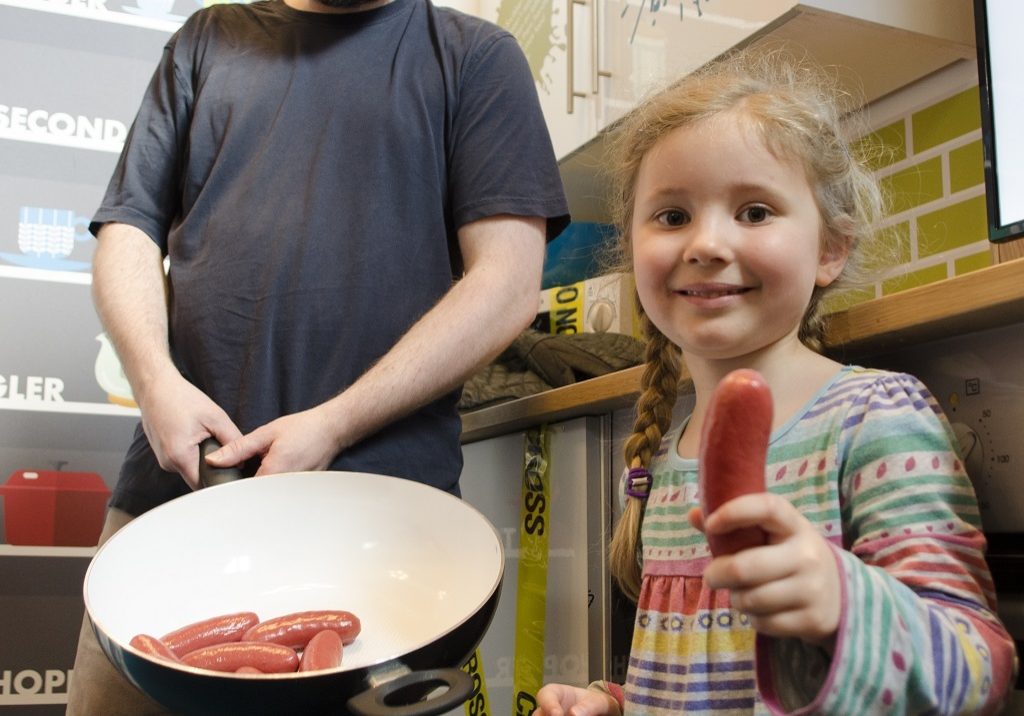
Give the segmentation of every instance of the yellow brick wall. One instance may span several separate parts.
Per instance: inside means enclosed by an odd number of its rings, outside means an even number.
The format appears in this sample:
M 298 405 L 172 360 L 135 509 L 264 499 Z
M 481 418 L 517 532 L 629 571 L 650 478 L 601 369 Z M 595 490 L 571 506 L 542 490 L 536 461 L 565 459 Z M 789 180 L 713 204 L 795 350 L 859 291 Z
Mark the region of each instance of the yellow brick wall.
M 983 169 L 979 91 L 977 85 L 964 90 L 962 86 L 940 93 L 923 105 L 910 106 L 894 121 L 890 118 L 874 127 L 869 135 L 860 139 L 858 144 L 867 143 L 873 168 L 887 198 L 889 209 L 881 228 L 886 241 L 892 242 L 892 265 L 882 270 L 873 288 L 848 292 L 833 298 L 832 308 L 839 309 L 852 304 L 989 266 L 992 260 L 987 228 Z

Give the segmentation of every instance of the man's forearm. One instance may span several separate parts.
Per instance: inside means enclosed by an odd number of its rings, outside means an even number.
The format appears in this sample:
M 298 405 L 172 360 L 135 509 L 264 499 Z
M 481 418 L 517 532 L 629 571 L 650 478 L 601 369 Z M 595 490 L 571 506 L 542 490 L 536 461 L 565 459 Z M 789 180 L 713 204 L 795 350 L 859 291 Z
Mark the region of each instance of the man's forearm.
M 349 388 L 323 406 L 329 412 L 331 421 L 339 426 L 341 450 L 459 386 L 480 367 L 505 349 L 536 315 L 544 253 L 543 224 L 540 219 L 519 224 L 488 226 L 490 230 L 511 230 L 516 237 L 505 236 L 486 246 L 478 241 L 467 249 L 483 248 L 482 255 L 467 263 L 467 272 L 435 306 L 420 319 L 386 355 Z
M 101 228 L 93 261 L 93 300 L 100 319 L 119 356 L 124 370 L 138 401 L 151 379 L 163 371 L 175 369 L 169 355 L 166 285 L 160 249 L 148 236 L 137 228 L 123 224 L 106 224 Z

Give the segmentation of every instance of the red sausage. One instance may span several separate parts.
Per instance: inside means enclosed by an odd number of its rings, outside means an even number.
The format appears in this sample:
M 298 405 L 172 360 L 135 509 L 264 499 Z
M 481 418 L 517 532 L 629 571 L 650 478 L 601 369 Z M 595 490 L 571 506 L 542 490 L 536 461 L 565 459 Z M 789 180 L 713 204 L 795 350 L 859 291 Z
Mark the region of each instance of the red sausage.
M 336 631 L 325 630 L 316 634 L 308 643 L 303 651 L 298 671 L 302 672 L 336 668 L 341 665 L 343 650 L 342 638 Z
M 173 652 L 164 642 L 157 638 L 146 634 L 139 634 L 132 638 L 128 644 L 145 654 L 154 656 L 175 662 L 179 661 L 178 657 Z
M 239 612 L 214 617 L 187 625 L 165 635 L 160 639 L 179 657 L 206 646 L 239 641 L 247 630 L 260 621 L 254 612 Z
M 244 665 L 235 670 L 235 673 L 244 674 L 262 674 L 265 673 L 256 668 L 248 665 Z
M 725 376 L 714 391 L 702 431 L 699 452 L 700 503 L 703 514 L 708 516 L 724 503 L 741 495 L 765 491 L 766 458 L 773 414 L 772 397 L 768 385 L 758 372 L 747 369 L 739 369 Z M 767 535 L 760 527 L 749 527 L 718 535 L 707 535 L 712 555 L 725 555 L 767 543 Z
M 360 620 L 350 612 L 337 610 L 318 610 L 297 612 L 266 620 L 250 628 L 241 638 L 245 641 L 271 642 L 298 649 L 302 648 L 318 633 L 325 630 L 336 631 L 345 645 L 350 644 L 358 635 L 361 629 Z
M 222 672 L 235 672 L 246 666 L 253 667 L 263 673 L 283 673 L 296 671 L 299 659 L 297 653 L 291 648 L 277 644 L 237 641 L 204 647 L 184 655 L 180 662 L 198 668 Z

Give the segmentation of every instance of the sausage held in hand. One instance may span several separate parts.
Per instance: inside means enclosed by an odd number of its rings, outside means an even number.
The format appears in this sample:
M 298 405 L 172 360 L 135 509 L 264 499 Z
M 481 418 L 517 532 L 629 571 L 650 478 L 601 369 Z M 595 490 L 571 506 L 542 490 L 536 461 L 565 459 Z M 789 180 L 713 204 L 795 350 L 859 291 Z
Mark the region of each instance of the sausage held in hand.
M 740 369 L 727 374 L 715 388 L 702 429 L 699 453 L 699 483 L 701 508 L 705 518 L 727 501 L 746 494 L 764 492 L 767 451 L 771 431 L 773 408 L 771 392 L 763 377 L 754 370 Z M 724 534 L 708 534 L 709 545 L 713 556 L 725 555 L 768 542 L 766 533 L 757 526 L 735 530 Z

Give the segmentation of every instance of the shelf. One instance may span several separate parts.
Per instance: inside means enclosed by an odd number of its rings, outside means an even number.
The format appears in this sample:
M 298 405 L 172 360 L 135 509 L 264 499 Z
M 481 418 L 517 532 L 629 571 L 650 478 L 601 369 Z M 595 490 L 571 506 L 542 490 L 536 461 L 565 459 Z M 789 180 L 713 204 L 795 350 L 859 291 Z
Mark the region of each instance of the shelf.
M 1015 259 L 1001 264 L 859 304 L 833 316 L 830 322 L 828 343 L 839 355 L 856 357 L 891 351 L 915 344 L 1012 324 L 1024 321 L 1024 259 Z
M 859 304 L 832 316 L 827 339 L 830 353 L 839 360 L 851 362 L 919 343 L 1024 322 L 1024 257 L 967 274 Z M 631 408 L 639 394 L 642 365 L 618 372 L 509 402 L 464 413 L 462 441 L 468 443 L 543 423 Z
M 151 17 L 111 11 L 104 8 L 101 3 L 94 0 L 86 2 L 61 2 L 57 0 L 0 0 L 0 5 L 85 19 L 96 21 L 130 26 L 171 33 L 179 29 L 185 19 L 181 16 L 169 15 L 165 17 Z
M 915 23 L 916 31 L 810 6 L 816 4 L 839 6 L 843 3 L 812 0 L 805 4 L 798 4 L 789 12 L 751 37 L 746 45 L 764 42 L 770 47 L 784 45 L 804 54 L 833 73 L 841 89 L 869 104 L 957 61 L 974 59 L 976 55 L 973 32 L 959 32 L 955 38 L 936 34 L 953 28 L 931 27 L 928 32 Z M 945 20 L 950 26 L 973 20 L 971 3 L 958 1 L 943 9 L 948 16 Z M 865 3 L 846 3 L 847 9 L 871 15 L 877 12 L 888 14 L 888 9 L 868 9 Z M 889 20 L 896 21 L 899 12 L 893 12 Z
M 0 398 L 0 411 L 20 411 L 34 413 L 50 413 L 79 414 L 99 416 L 119 416 L 137 418 L 141 415 L 138 409 L 125 407 L 109 403 L 99 403 L 68 401 L 50 401 L 14 400 L 6 398 Z
M 91 272 L 83 272 L 56 270 L 0 265 L 0 278 L 7 278 L 37 281 L 91 285 L 92 277 Z
M 0 544 L 0 557 L 69 557 L 92 558 L 96 551 L 95 547 L 36 546 Z

